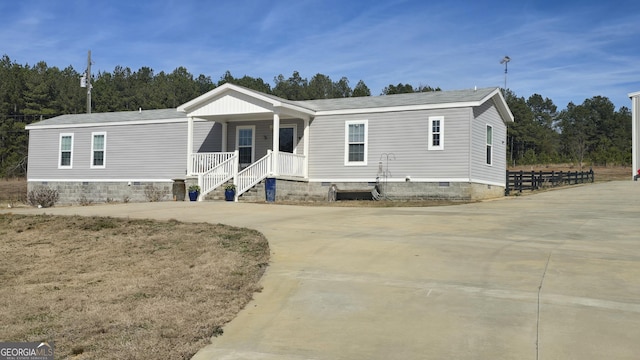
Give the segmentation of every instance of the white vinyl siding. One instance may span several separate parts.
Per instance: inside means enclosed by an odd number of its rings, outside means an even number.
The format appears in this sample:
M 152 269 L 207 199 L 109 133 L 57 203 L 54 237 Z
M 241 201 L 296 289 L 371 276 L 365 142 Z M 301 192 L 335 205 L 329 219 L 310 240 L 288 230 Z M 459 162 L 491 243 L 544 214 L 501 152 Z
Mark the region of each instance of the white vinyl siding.
M 73 164 L 73 141 L 74 133 L 61 133 L 59 139 L 59 148 L 58 169 L 71 169 Z
M 255 156 L 255 126 L 238 126 L 236 132 L 236 142 L 237 146 L 236 148 L 239 152 L 239 162 L 242 168 L 254 162 Z
M 493 157 L 492 153 L 493 143 L 493 129 L 491 125 L 487 125 L 486 128 L 486 164 L 488 165 L 492 165 L 492 157 Z
M 428 150 L 444 150 L 444 116 L 433 116 L 428 118 L 429 127 L 428 132 Z
M 52 181 L 63 179 L 81 179 L 94 180 L 127 179 L 134 181 L 141 179 L 154 179 L 163 180 L 184 177 L 187 166 L 187 129 L 186 118 L 172 123 L 142 124 L 109 126 L 81 127 L 73 129 L 72 156 L 73 168 L 59 168 L 60 160 L 60 129 L 35 129 L 29 131 L 29 154 L 28 179 L 46 179 Z M 220 137 L 211 131 L 214 123 L 210 121 L 195 121 L 194 126 L 194 150 L 207 152 L 220 150 Z M 105 163 L 108 167 L 108 171 L 99 171 L 90 167 L 92 160 L 92 133 L 107 133 L 107 139 Z
M 357 121 L 345 121 L 345 166 L 358 165 L 367 165 L 368 129 L 368 124 L 367 120 L 361 120 Z
M 366 132 L 367 166 L 345 166 L 346 159 L 346 145 L 335 146 L 336 135 L 346 132 L 345 121 L 356 123 L 362 122 L 362 114 L 321 116 L 314 119 L 310 127 L 311 139 L 309 150 L 309 178 L 315 181 L 317 179 L 332 181 L 344 180 L 375 181 L 375 177 L 379 170 L 379 164 L 382 154 L 394 153 L 396 160 L 389 162 L 389 171 L 394 174 L 393 180 L 402 179 L 409 175 L 413 179 L 443 179 L 448 182 L 452 179 L 469 178 L 469 134 L 470 108 L 444 109 L 368 114 Z M 428 151 L 428 120 L 429 116 L 442 116 L 446 121 L 446 151 Z M 485 145 L 482 137 L 479 144 Z M 481 136 L 484 137 L 484 129 Z
M 90 136 L 92 136 L 91 153 L 91 161 L 90 168 L 106 168 L 106 132 L 95 132 Z
M 472 122 L 471 167 L 471 178 L 476 181 L 480 180 L 498 184 L 504 184 L 505 180 L 504 172 L 506 168 L 506 126 L 492 102 L 488 101 L 480 106 L 473 108 L 474 118 Z M 491 164 L 487 164 L 487 126 L 491 126 Z

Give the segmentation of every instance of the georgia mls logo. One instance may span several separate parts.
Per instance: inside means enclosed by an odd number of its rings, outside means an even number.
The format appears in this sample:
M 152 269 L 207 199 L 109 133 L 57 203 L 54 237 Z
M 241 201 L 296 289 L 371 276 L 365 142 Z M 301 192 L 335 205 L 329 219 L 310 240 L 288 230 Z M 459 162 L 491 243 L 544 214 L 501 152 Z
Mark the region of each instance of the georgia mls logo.
M 0 360 L 54 360 L 54 350 L 53 343 L 43 342 L 26 342 L 22 343 L 0 343 Z

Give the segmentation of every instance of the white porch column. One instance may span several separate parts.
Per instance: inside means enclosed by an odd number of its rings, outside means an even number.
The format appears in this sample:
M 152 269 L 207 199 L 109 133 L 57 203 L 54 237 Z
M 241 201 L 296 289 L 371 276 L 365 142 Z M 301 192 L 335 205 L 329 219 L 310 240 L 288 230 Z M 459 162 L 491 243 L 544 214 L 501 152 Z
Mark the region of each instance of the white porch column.
M 226 122 L 221 122 L 222 128 L 221 148 L 221 152 L 228 152 L 227 146 L 228 144 L 228 133 L 227 135 L 228 127 L 228 123 Z
M 273 158 L 272 169 L 273 175 L 278 175 L 279 171 L 278 167 L 279 147 L 279 138 L 280 118 L 278 113 L 274 111 L 273 118 L 273 149 L 272 160 Z
M 193 147 L 193 142 L 194 122 L 193 117 L 188 117 L 188 124 L 187 128 L 188 132 L 187 137 L 188 135 L 187 144 L 187 175 L 189 175 L 193 174 L 193 163 L 192 159 Z
M 303 131 L 304 145 L 303 144 L 305 158 L 304 159 L 304 165 L 303 174 L 305 178 L 308 178 L 309 160 L 309 135 L 310 133 L 309 129 L 310 119 L 305 117 L 304 122 L 304 127 Z

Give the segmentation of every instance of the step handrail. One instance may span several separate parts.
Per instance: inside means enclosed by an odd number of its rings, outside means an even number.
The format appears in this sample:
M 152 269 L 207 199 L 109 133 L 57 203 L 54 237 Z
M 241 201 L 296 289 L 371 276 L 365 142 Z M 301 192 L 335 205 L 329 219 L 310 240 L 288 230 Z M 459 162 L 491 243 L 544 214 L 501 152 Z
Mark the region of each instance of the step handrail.
M 238 164 L 238 151 L 235 151 L 233 156 L 222 162 L 206 172 L 198 175 L 198 184 L 201 188 L 201 192 L 198 201 L 203 201 L 205 196 L 234 177 L 237 172 Z
M 238 173 L 234 181 L 236 188 L 235 201 L 238 201 L 238 197 L 250 189 L 264 179 L 271 173 L 272 157 L 272 151 L 268 150 L 266 155 Z

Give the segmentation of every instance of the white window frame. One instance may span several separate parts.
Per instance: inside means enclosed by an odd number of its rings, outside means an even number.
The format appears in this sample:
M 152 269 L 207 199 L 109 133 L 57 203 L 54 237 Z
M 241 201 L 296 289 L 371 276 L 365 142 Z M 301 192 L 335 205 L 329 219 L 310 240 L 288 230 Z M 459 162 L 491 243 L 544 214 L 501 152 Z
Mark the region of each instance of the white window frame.
M 485 137 L 486 146 L 485 149 L 485 159 L 486 165 L 491 166 L 493 165 L 493 136 L 494 138 L 493 130 L 493 126 L 489 124 L 486 124 Z M 489 139 L 489 133 L 491 133 L 491 139 Z
M 354 120 L 350 121 L 345 121 L 345 151 L 344 166 L 366 166 L 368 157 L 368 131 L 369 129 L 368 124 L 368 120 Z M 350 125 L 362 125 L 365 127 L 364 132 L 364 157 L 363 161 L 349 161 L 349 145 L 352 144 L 349 140 L 349 129 Z M 354 142 L 353 144 L 360 144 L 359 142 L 357 143 Z
M 444 116 L 430 116 L 428 119 L 428 150 L 444 150 Z M 434 145 L 433 143 L 434 137 L 433 124 L 435 121 L 439 121 L 439 132 L 436 133 L 439 135 L 439 145 Z
M 95 169 L 102 169 L 106 168 L 106 154 L 107 140 L 107 136 L 106 132 L 92 132 L 91 135 L 91 151 L 90 164 L 90 168 Z M 94 141 L 95 137 L 101 135 L 102 135 L 104 140 L 103 141 L 103 147 L 101 151 L 102 151 L 103 155 L 103 164 L 101 165 L 95 165 L 94 163 L 95 157 L 94 159 L 96 149 L 94 149 Z
M 73 165 L 74 139 L 74 133 L 60 133 L 59 135 L 58 158 L 58 169 L 72 169 Z M 62 141 L 63 137 L 70 137 L 71 139 L 71 143 L 69 153 L 70 151 L 70 156 L 69 165 L 62 165 Z
M 251 164 L 255 162 L 255 158 L 256 136 L 256 126 L 254 125 L 244 125 L 242 126 L 237 126 L 236 129 L 236 136 L 235 149 L 239 151 L 240 147 L 239 140 L 239 135 L 241 130 L 251 129 L 252 133 L 252 137 L 251 142 L 252 140 L 251 149 L 251 162 L 248 164 Z M 243 163 L 240 165 L 244 164 L 245 165 L 249 165 L 244 163 Z M 245 147 L 247 146 L 242 146 Z

